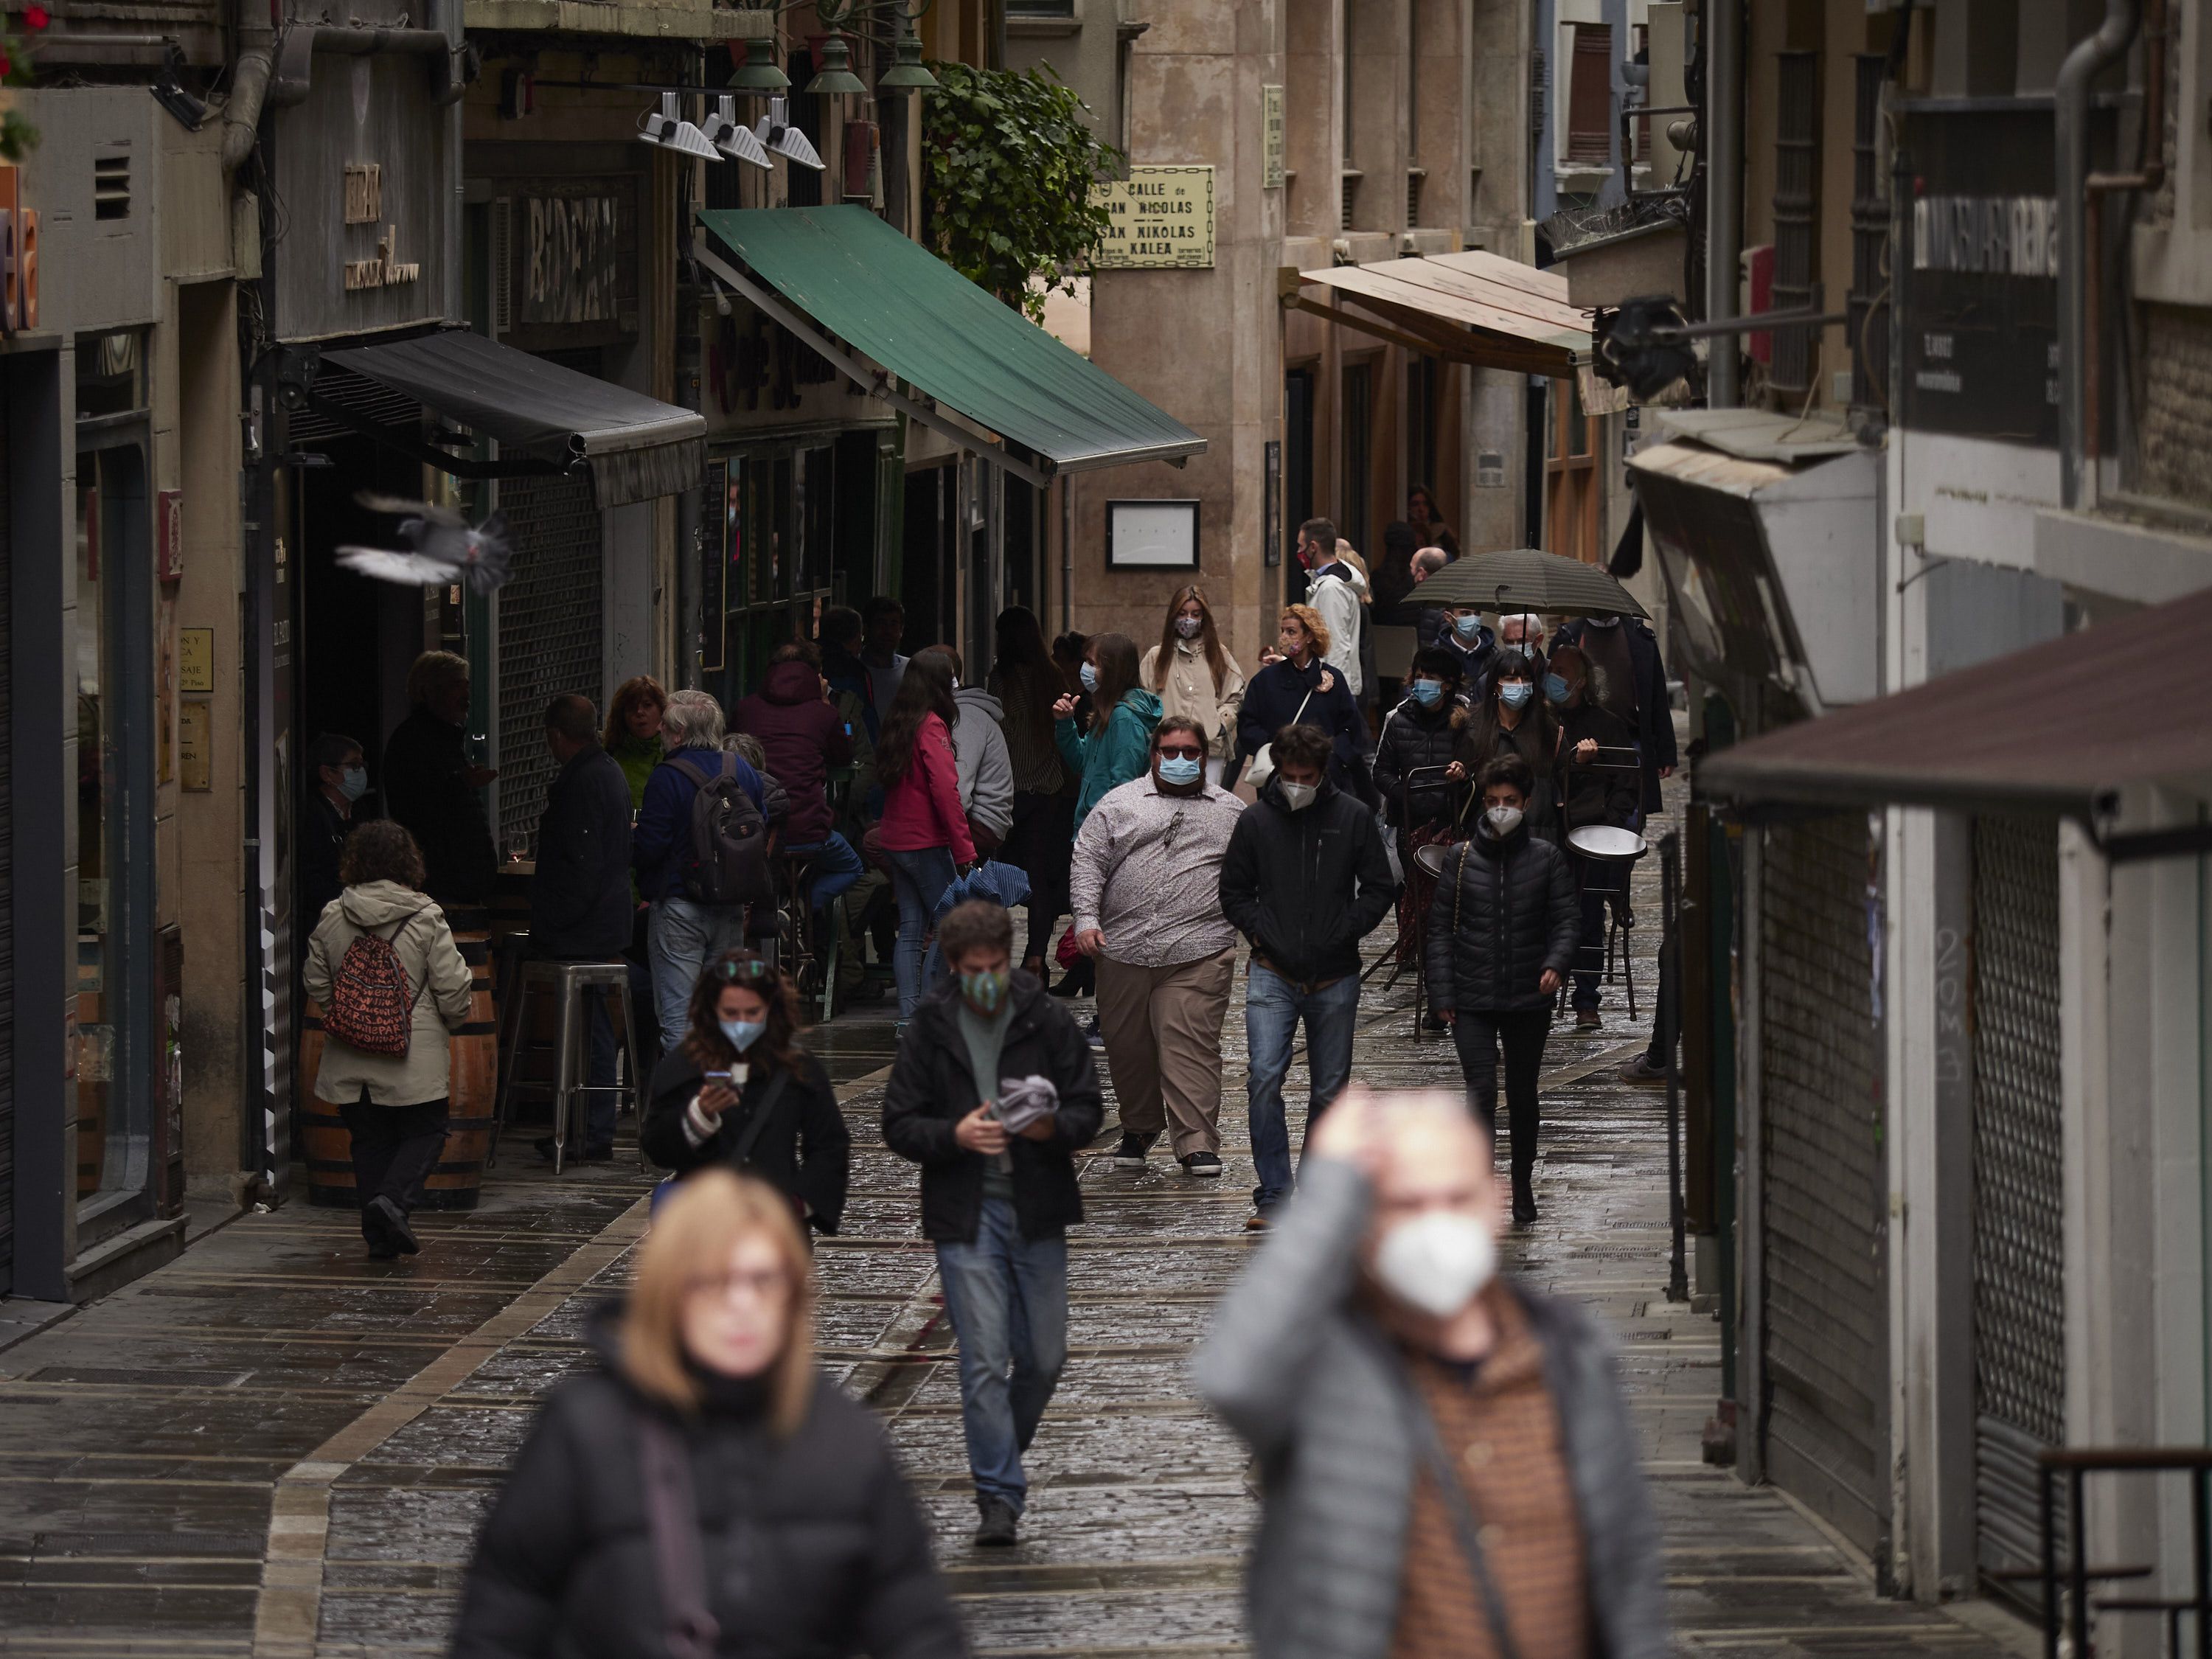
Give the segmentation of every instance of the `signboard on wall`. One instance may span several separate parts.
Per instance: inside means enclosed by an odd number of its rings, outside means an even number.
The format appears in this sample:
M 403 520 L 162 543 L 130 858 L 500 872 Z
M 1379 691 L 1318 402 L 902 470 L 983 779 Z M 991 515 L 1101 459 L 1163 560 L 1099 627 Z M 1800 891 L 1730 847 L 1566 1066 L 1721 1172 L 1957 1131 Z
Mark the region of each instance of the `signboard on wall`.
M 1100 269 L 1211 269 L 1215 264 L 1214 168 L 1210 165 L 1133 166 L 1127 177 L 1096 186 L 1094 198 L 1104 205 L 1109 222 L 1094 264 Z
M 517 185 L 506 201 L 507 313 L 501 337 L 521 349 L 544 349 L 618 343 L 635 337 L 638 331 L 638 188 L 635 174 L 529 181 Z
M 1262 188 L 1282 188 L 1286 179 L 1286 135 L 1284 87 L 1276 83 L 1261 86 L 1262 122 Z

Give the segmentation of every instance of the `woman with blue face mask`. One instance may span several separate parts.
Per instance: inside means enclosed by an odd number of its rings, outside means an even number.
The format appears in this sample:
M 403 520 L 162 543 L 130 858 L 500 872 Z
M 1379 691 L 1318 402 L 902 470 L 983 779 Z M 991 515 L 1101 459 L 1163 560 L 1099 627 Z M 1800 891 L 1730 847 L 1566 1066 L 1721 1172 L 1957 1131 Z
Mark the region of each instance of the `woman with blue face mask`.
M 1403 879 L 1400 894 L 1398 951 L 1400 963 L 1418 971 L 1422 959 L 1423 928 L 1434 881 L 1413 857 L 1419 847 L 1463 839 L 1468 793 L 1456 757 L 1470 719 L 1461 702 L 1461 654 L 1441 646 L 1416 652 L 1407 675 L 1404 699 L 1384 718 L 1371 767 L 1386 819 L 1396 834 Z
M 1516 754 L 1529 768 L 1533 786 L 1524 812 L 1530 832 L 1544 840 L 1558 840 L 1555 781 L 1559 733 L 1558 720 L 1540 687 L 1538 665 L 1519 650 L 1500 647 L 1493 657 L 1489 690 L 1468 726 L 1458 755 L 1467 777 L 1473 779 L 1491 761 L 1505 753 Z
M 804 1224 L 824 1233 L 836 1232 L 846 1196 L 850 1139 L 832 1085 L 822 1065 L 797 1043 L 798 998 L 787 976 L 751 952 L 737 951 L 708 964 L 696 981 L 689 1009 L 689 1030 L 654 1069 L 639 1140 L 644 1155 L 679 1176 L 715 1165 L 750 1173 L 772 1184 L 787 1198 Z

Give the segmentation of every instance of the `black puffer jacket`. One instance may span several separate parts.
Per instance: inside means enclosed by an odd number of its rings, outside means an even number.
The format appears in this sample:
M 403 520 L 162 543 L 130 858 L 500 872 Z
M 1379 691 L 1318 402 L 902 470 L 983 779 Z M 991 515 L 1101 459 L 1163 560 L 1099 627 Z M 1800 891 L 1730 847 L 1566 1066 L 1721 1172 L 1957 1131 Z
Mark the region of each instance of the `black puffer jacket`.
M 825 1233 L 836 1233 L 847 1194 L 850 1137 L 828 1074 L 813 1057 L 800 1049 L 787 1080 L 773 1102 L 774 1117 L 764 1124 L 742 1167 L 805 1206 L 807 1223 Z M 733 1164 L 733 1155 L 766 1098 L 775 1073 L 757 1066 L 737 1105 L 721 1116 L 715 1133 L 699 1146 L 691 1145 L 685 1125 L 685 1115 L 704 1083 L 698 1061 L 680 1044 L 661 1058 L 651 1078 L 650 1102 L 640 1129 L 640 1150 L 659 1165 L 684 1175 L 702 1167 Z
M 1381 833 L 1370 810 L 1324 779 L 1315 800 L 1301 813 L 1288 810 L 1279 778 L 1271 777 L 1255 805 L 1238 816 L 1221 868 L 1220 895 L 1224 915 L 1251 942 L 1255 956 L 1282 976 L 1306 985 L 1328 981 L 1361 971 L 1360 942 L 1389 912 L 1396 896 Z
M 721 1630 L 716 1653 L 750 1659 L 961 1659 L 965 1649 L 959 1622 L 932 1561 L 927 1528 L 876 1418 L 825 1377 L 817 1377 L 807 1419 L 788 1441 L 776 1439 L 758 1407 L 740 1399 L 711 1404 L 688 1421 L 647 1401 L 613 1366 L 614 1322 L 604 1313 L 593 1328 L 603 1369 L 561 1383 L 539 1416 L 483 1530 L 465 1582 L 453 1659 L 665 1659 L 663 1599 L 641 1473 L 639 1414 L 665 1413 L 688 1448 L 711 1612 Z
M 1417 781 L 1411 796 L 1411 817 L 1403 811 L 1403 785 L 1407 774 L 1417 769 L 1449 766 L 1454 761 L 1455 747 L 1469 718 L 1466 710 L 1447 698 L 1435 709 L 1426 709 L 1409 696 L 1385 717 L 1373 763 L 1374 781 L 1389 821 L 1401 830 L 1425 824 L 1454 813 L 1464 799 L 1467 787 L 1432 775 Z
M 884 1091 L 882 1127 L 890 1150 L 921 1166 L 921 1219 L 924 1236 L 933 1242 L 974 1242 L 981 1217 L 985 1159 L 957 1145 L 955 1126 L 981 1103 L 957 1017 L 957 984 L 939 986 L 918 1005 L 900 1043 Z M 1041 1142 L 1020 1135 L 1010 1138 L 1014 1211 L 1024 1239 L 1055 1237 L 1084 1217 L 1072 1155 L 1097 1134 L 1103 1115 L 1103 1097 L 1090 1048 L 1080 1027 L 1036 977 L 1018 971 L 1011 976 L 1012 1020 L 1000 1057 L 1000 1078 L 1042 1075 L 1052 1080 L 1059 1093 L 1055 1135 Z
M 1437 1010 L 1514 1011 L 1542 1008 L 1550 1000 L 1539 983 L 1547 968 L 1564 975 L 1571 970 L 1581 926 L 1577 884 L 1566 857 L 1552 843 L 1530 836 L 1525 823 L 1500 842 L 1484 830 L 1451 851 L 1428 917 L 1425 968 L 1429 997 Z

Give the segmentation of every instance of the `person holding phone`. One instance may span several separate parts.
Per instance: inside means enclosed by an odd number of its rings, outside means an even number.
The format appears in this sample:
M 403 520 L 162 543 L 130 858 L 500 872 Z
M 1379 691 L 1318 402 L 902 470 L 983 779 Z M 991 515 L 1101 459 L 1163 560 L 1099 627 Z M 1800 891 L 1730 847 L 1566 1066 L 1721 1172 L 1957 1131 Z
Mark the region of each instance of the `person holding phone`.
M 823 1066 L 797 1043 L 797 996 L 787 976 L 756 955 L 738 951 L 711 962 L 697 979 L 690 1002 L 689 1030 L 655 1067 L 640 1138 L 643 1153 L 681 1177 L 704 1167 L 727 1167 L 763 1179 L 785 1195 L 804 1224 L 824 1234 L 836 1233 L 847 1194 L 850 1138 L 833 1087 Z

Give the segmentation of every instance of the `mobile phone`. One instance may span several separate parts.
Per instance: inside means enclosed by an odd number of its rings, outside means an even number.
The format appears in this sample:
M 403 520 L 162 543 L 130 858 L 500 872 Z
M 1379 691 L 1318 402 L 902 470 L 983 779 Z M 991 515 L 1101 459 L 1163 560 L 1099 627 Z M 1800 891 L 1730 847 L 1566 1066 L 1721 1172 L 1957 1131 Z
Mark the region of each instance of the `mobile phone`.
M 732 1073 L 728 1071 L 715 1071 L 711 1070 L 702 1073 L 702 1081 L 728 1084 L 733 1080 Z

